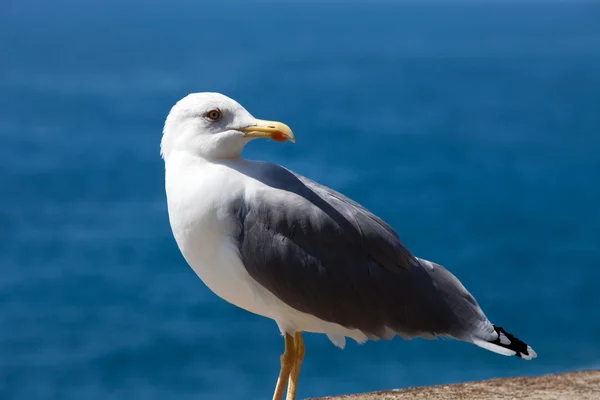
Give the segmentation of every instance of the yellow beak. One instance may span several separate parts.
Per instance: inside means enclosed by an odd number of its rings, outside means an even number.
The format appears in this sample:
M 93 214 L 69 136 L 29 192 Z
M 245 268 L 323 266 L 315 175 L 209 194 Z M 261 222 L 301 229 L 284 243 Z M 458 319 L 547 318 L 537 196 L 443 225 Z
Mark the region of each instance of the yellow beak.
M 286 124 L 276 121 L 260 120 L 256 120 L 256 124 L 252 126 L 242 129 L 246 137 L 253 138 L 269 138 L 279 142 L 288 141 L 295 143 L 295 138 L 293 132 Z

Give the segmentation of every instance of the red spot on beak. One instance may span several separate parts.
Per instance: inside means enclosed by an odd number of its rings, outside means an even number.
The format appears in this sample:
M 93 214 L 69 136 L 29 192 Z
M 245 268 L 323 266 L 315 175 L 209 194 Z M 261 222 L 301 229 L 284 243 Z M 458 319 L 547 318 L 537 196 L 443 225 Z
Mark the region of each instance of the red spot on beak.
M 272 139 L 278 142 L 282 142 L 286 141 L 287 138 L 286 137 L 283 133 L 279 132 L 274 132 L 271 136 Z

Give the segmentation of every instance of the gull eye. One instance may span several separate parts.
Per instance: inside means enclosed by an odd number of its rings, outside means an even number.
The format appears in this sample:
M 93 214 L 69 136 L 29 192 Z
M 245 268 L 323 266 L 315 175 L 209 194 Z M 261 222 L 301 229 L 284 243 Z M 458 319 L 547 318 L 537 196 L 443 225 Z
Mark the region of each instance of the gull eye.
M 206 115 L 207 118 L 212 121 L 216 121 L 220 119 L 221 117 L 221 111 L 218 109 L 212 109 L 207 112 Z

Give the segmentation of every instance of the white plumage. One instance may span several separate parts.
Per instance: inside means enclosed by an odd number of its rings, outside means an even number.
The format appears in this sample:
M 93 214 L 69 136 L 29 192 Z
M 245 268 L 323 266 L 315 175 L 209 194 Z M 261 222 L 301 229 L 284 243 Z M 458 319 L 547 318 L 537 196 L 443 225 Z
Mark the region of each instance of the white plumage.
M 490 322 L 472 296 L 452 274 L 439 265 L 413 256 L 402 244 L 394 230 L 367 210 L 340 194 L 274 164 L 248 161 L 239 157 L 244 147 L 253 138 L 269 138 L 279 141 L 294 141 L 293 132 L 283 123 L 256 119 L 235 101 L 218 93 L 196 93 L 186 97 L 174 106 L 166 120 L 161 147 L 166 169 L 166 190 L 170 223 L 181 253 L 200 279 L 217 295 L 226 301 L 248 311 L 274 320 L 285 338 L 286 350 L 282 358 L 282 368 L 273 399 L 281 400 L 289 376 L 288 400 L 293 400 L 304 349 L 301 332 L 325 333 L 336 346 L 344 348 L 346 336 L 362 343 L 368 339 L 390 339 L 397 334 L 405 338 L 447 336 L 470 342 L 497 353 L 530 359 L 536 356 L 531 347 Z

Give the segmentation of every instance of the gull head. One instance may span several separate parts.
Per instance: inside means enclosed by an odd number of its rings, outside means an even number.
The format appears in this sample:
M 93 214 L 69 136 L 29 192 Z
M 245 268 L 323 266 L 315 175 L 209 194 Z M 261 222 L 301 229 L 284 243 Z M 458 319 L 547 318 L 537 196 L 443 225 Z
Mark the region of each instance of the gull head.
M 278 141 L 295 141 L 294 135 L 288 126 L 280 122 L 256 119 L 244 108 L 234 100 L 222 94 L 205 92 L 189 94 L 174 105 L 166 119 L 161 144 L 161 155 L 165 160 L 175 152 L 187 152 L 206 159 L 225 159 L 238 157 L 246 144 L 251 140 L 257 138 L 268 138 Z

